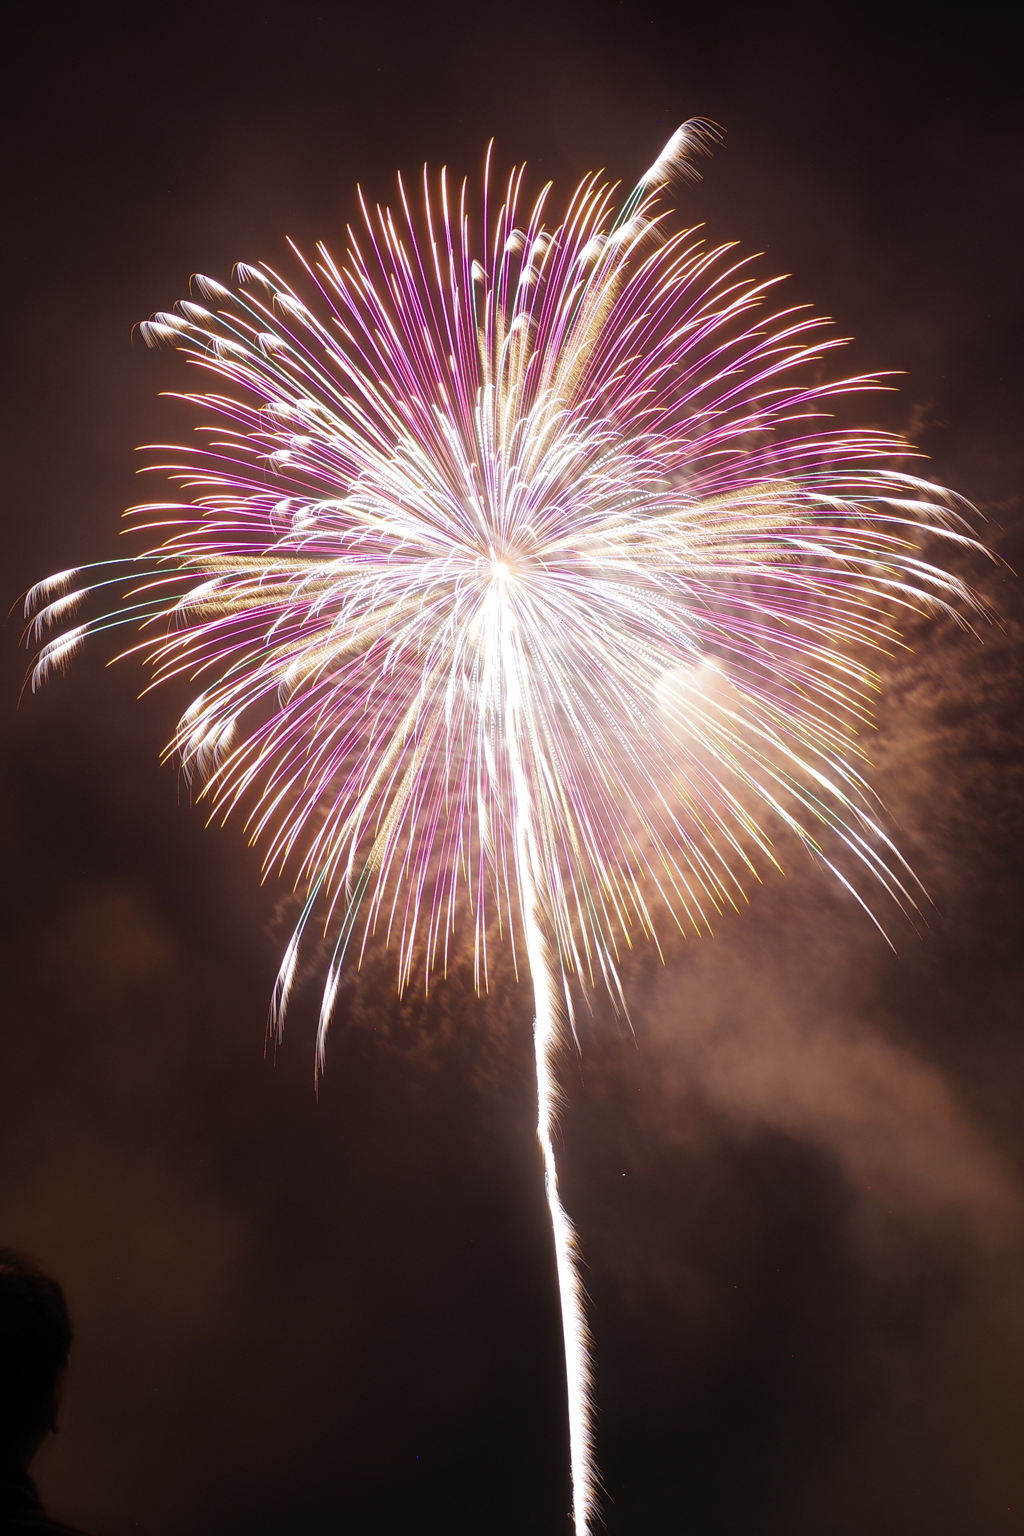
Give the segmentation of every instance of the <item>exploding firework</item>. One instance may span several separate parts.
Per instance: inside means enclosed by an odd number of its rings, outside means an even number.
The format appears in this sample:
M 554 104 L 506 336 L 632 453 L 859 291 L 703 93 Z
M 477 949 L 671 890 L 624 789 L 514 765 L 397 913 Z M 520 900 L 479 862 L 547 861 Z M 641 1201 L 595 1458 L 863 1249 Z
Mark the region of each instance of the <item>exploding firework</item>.
M 191 298 L 142 326 L 147 341 L 176 346 L 215 380 L 212 392 L 187 396 L 213 419 L 206 441 L 156 465 L 183 486 L 182 499 L 133 509 L 161 541 L 126 567 L 128 586 L 117 608 L 42 645 L 34 678 L 66 662 L 90 629 L 137 622 L 156 679 L 187 678 L 198 687 L 170 746 L 217 811 L 240 807 L 270 866 L 289 868 L 306 900 L 276 985 L 272 1017 L 280 1028 L 305 937 L 314 927 L 333 944 L 322 998 L 319 1060 L 345 962 L 376 931 L 395 944 L 403 986 L 417 965 L 441 966 L 458 922 L 470 923 L 480 985 L 486 985 L 488 935 L 502 935 L 526 965 L 533 989 L 540 1142 L 553 1232 L 565 1346 L 575 1530 L 586 1536 L 595 1512 L 588 1345 L 575 1235 L 559 1197 L 553 1140 L 557 1110 L 556 1055 L 580 989 L 605 984 L 617 997 L 620 946 L 669 922 L 698 933 L 793 838 L 829 866 L 866 908 L 871 885 L 912 906 L 914 882 L 888 837 L 865 780 L 859 733 L 870 719 L 878 657 L 898 646 L 901 617 L 965 607 L 964 586 L 924 558 L 928 536 L 969 541 L 951 496 L 906 471 L 908 444 L 886 432 L 836 429 L 827 402 L 879 383 L 868 377 L 821 383 L 820 358 L 838 343 L 805 311 L 770 309 L 769 290 L 733 252 L 665 227 L 664 190 L 710 136 L 697 122 L 682 128 L 617 212 L 615 189 L 589 176 L 559 217 L 549 218 L 550 188 L 528 203 L 521 169 L 498 192 L 488 167 L 479 204 L 441 173 L 414 199 L 400 182 L 398 209 L 367 207 L 340 263 L 322 246 L 290 285 L 267 266 L 238 266 L 231 289 L 202 276 Z M 29 594 L 36 636 L 67 617 L 98 581 L 65 571 Z

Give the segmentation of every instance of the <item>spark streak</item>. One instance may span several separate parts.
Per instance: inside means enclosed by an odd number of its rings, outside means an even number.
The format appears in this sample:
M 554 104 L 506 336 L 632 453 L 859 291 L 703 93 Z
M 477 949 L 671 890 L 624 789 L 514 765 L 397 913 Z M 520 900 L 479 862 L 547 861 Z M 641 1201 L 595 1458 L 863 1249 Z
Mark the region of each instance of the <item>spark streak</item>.
M 340 265 L 324 247 L 300 268 L 299 292 L 268 267 L 239 265 L 233 287 L 197 277 L 198 295 L 142 326 L 148 342 L 174 345 L 218 384 L 192 399 L 216 419 L 206 447 L 174 449 L 158 467 L 183 485 L 183 499 L 134 509 L 164 540 L 103 579 L 68 570 L 39 584 L 26 600 L 36 636 L 67 621 L 93 590 L 123 582 L 124 602 L 42 644 L 33 682 L 64 666 L 90 630 L 138 624 L 155 681 L 186 677 L 198 687 L 170 746 L 218 813 L 241 807 L 271 866 L 288 868 L 307 899 L 278 976 L 271 1017 L 280 1029 L 311 924 L 333 939 L 320 1013 L 319 1065 L 347 956 L 378 930 L 397 945 L 400 984 L 443 963 L 463 913 L 469 913 L 480 985 L 486 985 L 488 936 L 498 931 L 524 959 L 532 982 L 540 1144 L 562 1304 L 575 1532 L 587 1536 L 596 1508 L 589 1348 L 576 1236 L 558 1193 L 556 1057 L 576 986 L 602 983 L 622 1003 L 617 957 L 635 932 L 653 939 L 664 922 L 702 933 L 789 840 L 824 862 L 868 912 L 872 885 L 913 909 L 915 881 L 890 840 L 862 770 L 879 657 L 899 645 L 902 619 L 970 606 L 963 583 L 925 558 L 926 538 L 973 544 L 953 497 L 901 467 L 912 449 L 896 435 L 823 425 L 831 399 L 878 386 L 874 376 L 820 382 L 820 359 L 838 344 L 812 315 L 764 309 L 771 289 L 725 246 L 708 251 L 692 231 L 670 232 L 657 203 L 713 133 L 697 122 L 682 127 L 616 212 L 615 189 L 586 177 L 555 224 L 546 221 L 550 187 L 526 207 L 519 169 L 496 201 L 489 162 L 478 216 L 464 186 L 425 177 L 419 211 L 400 182 L 398 211 L 369 205 Z
M 538 887 L 539 870 L 535 833 L 535 815 L 520 744 L 523 704 L 514 645 L 514 620 L 508 600 L 505 574 L 500 572 L 498 580 L 507 709 L 506 740 L 513 786 L 516 869 L 526 954 L 534 995 L 534 1038 L 538 1109 L 537 1135 L 542 1154 L 546 1196 L 554 1242 L 565 1361 L 574 1524 L 580 1536 L 586 1536 L 592 1520 L 596 1493 L 591 1415 L 592 1375 L 583 1291 L 577 1261 L 577 1236 L 560 1198 L 553 1138 L 559 1099 L 554 1062 L 558 1047 L 560 1006 L 544 930 L 544 908 Z

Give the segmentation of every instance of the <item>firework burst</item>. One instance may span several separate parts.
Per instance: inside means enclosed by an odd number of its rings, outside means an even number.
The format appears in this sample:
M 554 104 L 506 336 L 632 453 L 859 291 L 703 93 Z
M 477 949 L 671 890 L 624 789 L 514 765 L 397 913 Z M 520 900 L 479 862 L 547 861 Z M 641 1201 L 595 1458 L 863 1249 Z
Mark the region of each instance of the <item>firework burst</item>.
M 743 892 L 785 831 L 830 866 L 863 905 L 863 877 L 911 906 L 914 882 L 891 844 L 864 778 L 860 733 L 870 720 L 878 657 L 898 646 L 901 617 L 965 607 L 965 588 L 924 557 L 925 536 L 968 541 L 951 496 L 906 471 L 908 444 L 880 431 L 835 429 L 828 400 L 878 385 L 872 377 L 821 383 L 819 360 L 838 343 L 812 314 L 770 307 L 769 289 L 732 250 L 665 227 L 663 191 L 710 137 L 704 124 L 685 124 L 617 212 L 615 189 L 589 176 L 555 217 L 548 188 L 529 203 L 518 170 L 498 192 L 488 169 L 479 204 L 443 174 L 391 208 L 367 207 L 340 263 L 322 246 L 290 285 L 267 266 L 238 266 L 232 287 L 197 277 L 196 296 L 142 326 L 147 341 L 176 346 L 212 378 L 212 391 L 188 396 L 214 422 L 203 442 L 154 465 L 182 485 L 181 499 L 133 509 L 160 541 L 129 566 L 129 589 L 119 607 L 42 645 L 35 678 L 66 662 L 90 629 L 137 622 L 155 679 L 187 678 L 197 686 L 171 747 L 218 812 L 241 807 L 269 865 L 289 868 L 307 900 L 281 967 L 273 1008 L 280 1027 L 306 931 L 315 924 L 333 943 L 320 1016 L 320 1058 L 345 959 L 375 930 L 396 945 L 403 986 L 418 956 L 442 965 L 459 913 L 469 913 L 480 982 L 486 984 L 488 932 L 505 934 L 525 962 L 534 990 L 540 1138 L 555 1242 L 566 1352 L 575 1528 L 586 1536 L 595 1508 L 587 1336 L 573 1229 L 559 1199 L 552 1137 L 558 1098 L 553 1064 L 578 980 L 618 990 L 619 947 L 667 920 L 696 933 Z M 97 583 L 67 571 L 29 594 L 35 634 L 66 618 Z

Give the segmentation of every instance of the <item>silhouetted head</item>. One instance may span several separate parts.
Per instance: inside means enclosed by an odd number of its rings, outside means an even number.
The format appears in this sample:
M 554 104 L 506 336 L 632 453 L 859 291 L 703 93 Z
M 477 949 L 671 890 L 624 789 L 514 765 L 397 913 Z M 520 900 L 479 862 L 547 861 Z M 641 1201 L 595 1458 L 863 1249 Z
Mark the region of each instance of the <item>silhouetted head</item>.
M 28 1258 L 11 1250 L 0 1248 L 0 1464 L 27 1464 L 47 1433 L 56 1428 L 59 1388 L 73 1339 L 65 1297 L 59 1285 L 40 1271 Z

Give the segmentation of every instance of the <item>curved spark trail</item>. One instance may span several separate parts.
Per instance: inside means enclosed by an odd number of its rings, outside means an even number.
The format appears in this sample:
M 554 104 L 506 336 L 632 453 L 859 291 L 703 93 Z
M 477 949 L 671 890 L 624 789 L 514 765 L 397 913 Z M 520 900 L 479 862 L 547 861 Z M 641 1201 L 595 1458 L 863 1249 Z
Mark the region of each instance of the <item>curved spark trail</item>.
M 925 558 L 927 537 L 972 543 L 950 495 L 902 468 L 912 450 L 893 434 L 833 427 L 828 402 L 879 383 L 866 377 L 821 383 L 821 356 L 839 344 L 806 312 L 767 308 L 769 290 L 732 251 L 668 229 L 659 201 L 710 133 L 695 122 L 680 129 L 616 214 L 614 189 L 588 176 L 555 222 L 546 219 L 550 187 L 528 206 L 519 169 L 498 198 L 488 169 L 478 212 L 466 187 L 426 176 L 418 208 L 400 182 L 398 210 L 367 207 L 340 264 L 323 246 L 292 287 L 268 267 L 239 266 L 233 287 L 197 277 L 197 295 L 143 326 L 148 341 L 176 346 L 214 382 L 192 399 L 214 420 L 205 446 L 176 449 L 156 466 L 181 484 L 180 499 L 134 509 L 160 541 L 103 577 L 64 571 L 28 594 L 33 636 L 67 622 L 90 591 L 121 583 L 123 601 L 42 645 L 34 680 L 67 662 L 90 630 L 135 623 L 155 681 L 186 677 L 197 687 L 170 746 L 218 813 L 240 807 L 270 866 L 288 868 L 307 900 L 279 971 L 272 1017 L 281 1028 L 306 934 L 317 927 L 334 943 L 321 1006 L 318 1067 L 347 957 L 378 931 L 397 947 L 400 986 L 444 963 L 459 923 L 471 923 L 479 985 L 487 985 L 488 942 L 507 941 L 526 963 L 534 993 L 539 1136 L 555 1249 L 565 1349 L 575 1530 L 587 1536 L 596 1511 L 588 1339 L 575 1233 L 559 1197 L 554 1142 L 559 1097 L 554 1064 L 576 987 L 604 984 L 621 1003 L 617 957 L 634 934 L 654 938 L 663 923 L 702 933 L 788 839 L 822 860 L 868 912 L 871 885 L 913 908 L 915 882 L 889 839 L 862 770 L 880 657 L 900 645 L 901 620 L 969 604 L 964 585 Z
M 559 1044 L 559 1005 L 554 974 L 543 929 L 544 908 L 538 885 L 539 869 L 535 830 L 536 818 L 520 743 L 523 723 L 523 703 L 514 646 L 514 618 L 507 597 L 507 582 L 503 572 L 496 591 L 501 610 L 499 624 L 506 681 L 507 720 L 505 738 L 512 778 L 516 871 L 525 946 L 534 995 L 534 1037 L 538 1111 L 537 1135 L 542 1154 L 546 1197 L 554 1242 L 565 1362 L 574 1523 L 581 1536 L 589 1530 L 596 1494 L 591 1415 L 592 1375 L 583 1289 L 578 1269 L 576 1233 L 560 1199 L 553 1136 L 559 1096 L 553 1061 Z

